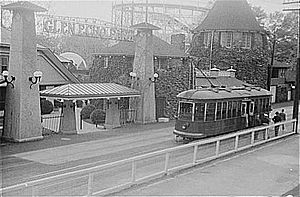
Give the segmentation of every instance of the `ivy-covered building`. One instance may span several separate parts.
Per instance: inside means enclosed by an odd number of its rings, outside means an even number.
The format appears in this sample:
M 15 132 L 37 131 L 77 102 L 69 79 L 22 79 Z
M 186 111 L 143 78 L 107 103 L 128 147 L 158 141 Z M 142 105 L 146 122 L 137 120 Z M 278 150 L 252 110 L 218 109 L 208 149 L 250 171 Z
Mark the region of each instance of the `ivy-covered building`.
M 199 61 L 198 68 L 204 70 L 208 70 L 215 65 L 222 70 L 228 69 L 232 66 L 237 70 L 236 77 L 241 80 L 254 85 L 266 88 L 267 84 L 266 83 L 268 74 L 267 70 L 269 61 L 268 57 L 266 33 L 257 21 L 254 14 L 250 6 L 246 0 L 216 0 L 213 6 L 201 24 L 193 30 L 193 39 L 189 53 L 193 56 L 199 57 Z
M 153 36 L 153 49 L 154 71 L 159 76 L 155 84 L 156 110 L 156 118 L 165 117 L 171 118 L 175 116 L 177 106 L 176 95 L 181 92 L 190 88 L 192 83 L 191 74 L 191 65 L 186 54 L 176 46 L 170 44 L 155 36 Z M 132 80 L 129 74 L 133 71 L 133 65 L 135 53 L 135 42 L 130 42 L 121 41 L 118 43 L 110 47 L 102 49 L 93 55 L 93 63 L 90 69 L 91 82 L 113 82 L 130 87 L 132 83 Z M 127 108 L 128 106 L 122 106 Z

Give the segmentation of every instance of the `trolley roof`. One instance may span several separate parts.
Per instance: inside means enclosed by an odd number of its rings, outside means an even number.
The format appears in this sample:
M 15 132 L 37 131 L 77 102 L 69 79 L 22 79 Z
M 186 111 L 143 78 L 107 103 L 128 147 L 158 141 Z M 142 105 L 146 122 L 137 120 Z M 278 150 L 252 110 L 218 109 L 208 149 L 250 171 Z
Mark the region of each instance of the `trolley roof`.
M 272 96 L 271 92 L 268 91 L 264 89 L 257 87 L 241 87 L 237 88 L 207 88 L 193 89 L 182 92 L 177 95 L 178 98 L 185 99 L 206 100 L 213 100 L 230 99 L 239 98 L 243 99 L 244 98 L 255 97 L 259 97 Z

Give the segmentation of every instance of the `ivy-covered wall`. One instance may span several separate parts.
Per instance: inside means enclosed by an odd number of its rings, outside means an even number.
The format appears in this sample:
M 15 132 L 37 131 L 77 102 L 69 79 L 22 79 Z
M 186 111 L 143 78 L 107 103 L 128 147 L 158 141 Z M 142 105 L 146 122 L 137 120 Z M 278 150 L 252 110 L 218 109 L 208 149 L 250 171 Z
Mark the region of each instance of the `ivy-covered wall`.
M 165 97 L 166 99 L 165 116 L 172 119 L 176 115 L 177 109 L 177 100 L 176 95 L 185 90 L 189 89 L 191 80 L 190 75 L 190 63 L 187 59 L 177 58 L 168 58 L 158 57 L 154 60 L 155 72 L 159 74 L 159 77 L 155 85 L 156 93 L 156 97 Z M 91 81 L 100 83 L 103 82 L 112 82 L 120 84 L 129 87 L 131 86 L 131 79 L 129 74 L 133 68 L 133 57 L 123 56 L 112 56 L 108 57 L 108 64 L 105 56 L 94 55 L 93 62 L 90 72 Z
M 246 82 L 263 88 L 267 88 L 267 80 L 268 72 L 267 72 L 269 60 L 269 56 L 268 51 L 261 47 L 257 47 L 253 49 L 231 48 L 220 47 L 214 44 L 212 55 L 212 65 L 214 65 L 221 70 L 228 70 L 232 65 L 236 72 L 236 78 Z M 191 55 L 199 57 L 199 61 L 198 68 L 204 70 L 208 70 L 210 62 L 210 49 L 205 48 L 201 47 L 194 47 L 191 51 Z

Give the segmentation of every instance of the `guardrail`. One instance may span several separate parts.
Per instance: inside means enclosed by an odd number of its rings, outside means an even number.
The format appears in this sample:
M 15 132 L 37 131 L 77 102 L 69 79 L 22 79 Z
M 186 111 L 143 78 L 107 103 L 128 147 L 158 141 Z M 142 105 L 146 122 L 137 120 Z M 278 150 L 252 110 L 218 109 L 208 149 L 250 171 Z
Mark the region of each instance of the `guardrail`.
M 163 176 L 175 171 L 200 164 L 209 161 L 261 144 L 291 135 L 296 133 L 296 120 L 289 120 L 291 121 L 282 122 L 266 126 L 262 126 L 249 129 L 212 138 L 197 141 L 187 144 L 138 156 L 133 157 L 126 159 L 89 168 L 66 173 L 20 184 L 0 189 L 0 194 L 7 194 L 21 191 L 23 195 L 25 190 L 31 189 L 29 195 L 38 196 L 40 192 L 39 189 L 45 188 L 48 185 L 60 185 L 76 178 L 84 178 L 86 182 L 84 182 L 86 190 L 84 195 L 90 196 L 93 195 L 102 195 L 117 191 L 121 189 L 127 188 L 133 185 L 144 181 Z M 124 183 L 98 190 L 97 191 L 95 178 L 99 171 L 112 169 L 114 167 L 119 167 L 126 164 L 131 166 L 127 169 L 130 170 L 129 181 Z M 163 170 L 142 177 L 138 179 L 137 176 L 137 162 L 144 161 L 150 158 L 156 157 L 161 156 L 164 158 L 162 162 L 163 166 Z M 171 167 L 171 162 L 170 157 L 172 153 L 177 153 L 184 150 L 188 150 L 192 156 L 190 161 L 185 160 L 183 165 L 180 165 Z M 204 145 L 213 144 L 214 146 L 214 154 L 204 158 L 199 158 L 198 154 L 199 152 L 199 148 Z M 232 149 L 224 152 L 221 151 L 221 141 L 231 139 L 233 143 Z M 274 129 L 280 127 L 281 131 L 278 136 L 274 136 Z M 239 145 L 246 140 L 250 142 L 244 146 Z M 103 181 L 103 178 L 108 178 L 113 175 L 105 176 L 103 175 L 99 181 Z M 285 124 L 285 131 L 282 131 L 281 124 Z M 72 185 L 71 188 L 76 190 L 76 186 Z M 74 195 L 69 193 L 68 193 L 68 195 Z

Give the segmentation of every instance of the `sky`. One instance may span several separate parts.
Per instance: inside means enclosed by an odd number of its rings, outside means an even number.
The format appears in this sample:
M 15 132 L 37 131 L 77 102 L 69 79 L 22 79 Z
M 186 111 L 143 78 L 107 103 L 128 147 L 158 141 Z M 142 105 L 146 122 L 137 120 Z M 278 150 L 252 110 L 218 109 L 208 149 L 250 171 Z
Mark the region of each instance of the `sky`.
M 98 18 L 107 21 L 111 21 L 111 16 L 112 4 L 117 1 L 111 0 L 94 0 L 90 1 L 78 0 L 52 0 L 50 5 L 51 5 L 50 13 L 57 15 L 68 16 L 72 16 Z M 253 5 L 262 7 L 266 12 L 282 11 L 283 7 L 283 0 L 248 0 L 248 3 Z M 197 5 L 203 5 L 209 0 L 148 0 L 148 2 L 160 2 L 160 3 L 164 2 L 178 4 Z M 146 0 L 134 0 L 134 2 L 146 2 Z M 131 2 L 131 0 L 123 0 L 124 2 Z M 120 3 L 123 1 L 119 0 L 116 2 Z

